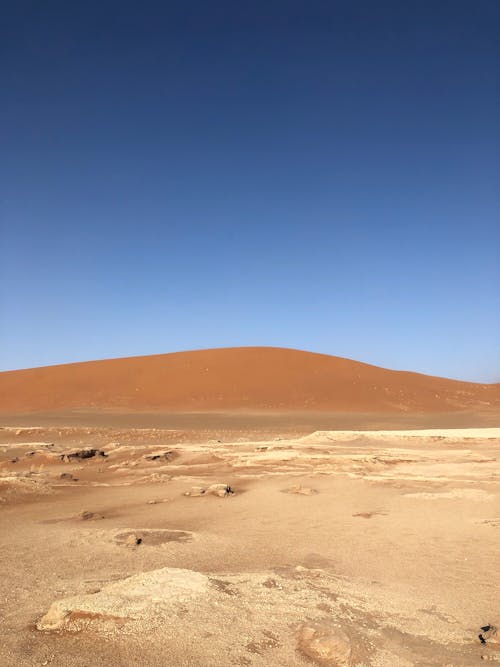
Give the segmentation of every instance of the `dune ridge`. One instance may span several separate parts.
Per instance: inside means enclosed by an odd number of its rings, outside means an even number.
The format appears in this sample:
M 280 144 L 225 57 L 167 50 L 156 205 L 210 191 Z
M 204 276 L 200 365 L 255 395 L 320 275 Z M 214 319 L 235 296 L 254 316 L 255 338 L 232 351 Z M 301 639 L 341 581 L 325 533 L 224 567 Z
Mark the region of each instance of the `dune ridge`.
M 282 411 L 291 410 L 373 412 L 444 412 L 471 409 L 500 410 L 500 384 L 481 384 L 447 379 L 405 371 L 395 371 L 339 357 L 290 349 L 265 347 L 244 347 L 240 348 L 223 348 L 67 364 L 0 373 L 0 411 L 32 412 L 45 410 L 82 409 L 168 410 L 181 411 L 270 410 Z

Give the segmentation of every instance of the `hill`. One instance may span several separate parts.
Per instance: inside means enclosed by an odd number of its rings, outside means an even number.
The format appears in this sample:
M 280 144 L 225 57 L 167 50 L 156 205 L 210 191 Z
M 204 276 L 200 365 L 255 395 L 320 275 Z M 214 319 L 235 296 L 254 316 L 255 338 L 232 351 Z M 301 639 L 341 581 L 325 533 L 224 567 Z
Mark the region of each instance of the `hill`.
M 479 384 L 440 378 L 409 372 L 389 370 L 343 358 L 289 349 L 261 347 L 204 350 L 60 365 L 0 373 L 0 411 L 19 412 L 83 408 L 102 409 L 197 411 L 222 411 L 239 409 L 284 411 L 295 410 L 354 412 L 443 412 L 464 410 L 500 408 L 500 385 Z

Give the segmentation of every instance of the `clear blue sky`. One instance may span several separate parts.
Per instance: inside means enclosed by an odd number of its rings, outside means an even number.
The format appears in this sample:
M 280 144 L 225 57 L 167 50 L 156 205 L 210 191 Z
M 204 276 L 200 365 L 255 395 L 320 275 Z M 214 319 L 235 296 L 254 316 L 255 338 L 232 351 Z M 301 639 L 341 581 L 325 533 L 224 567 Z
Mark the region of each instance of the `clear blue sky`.
M 480 381 L 500 381 L 500 210 L 499 193 L 500 103 L 499 80 L 500 4 L 497 0 L 380 0 L 170 2 L 137 1 L 39 2 L 19 0 L 4 6 L 1 29 L 1 167 L 0 368 L 4 370 L 65 362 L 222 346 L 267 345 L 290 347 L 344 356 L 388 367 Z

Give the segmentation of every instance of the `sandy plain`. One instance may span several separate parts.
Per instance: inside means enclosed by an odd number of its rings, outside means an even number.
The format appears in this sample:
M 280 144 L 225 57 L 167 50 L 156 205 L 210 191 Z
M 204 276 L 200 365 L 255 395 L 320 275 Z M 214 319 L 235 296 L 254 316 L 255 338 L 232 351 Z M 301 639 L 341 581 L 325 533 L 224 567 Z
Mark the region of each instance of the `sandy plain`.
M 222 663 L 237 665 L 465 666 L 500 660 L 500 644 L 479 642 L 480 627 L 497 622 L 500 616 L 499 550 L 500 540 L 500 428 L 492 427 L 493 418 L 463 417 L 472 428 L 442 428 L 444 416 L 420 417 L 416 428 L 408 429 L 408 417 L 365 415 L 352 430 L 354 416 L 310 416 L 262 415 L 238 413 L 221 418 L 192 415 L 164 416 L 157 427 L 129 426 L 139 415 L 105 415 L 61 413 L 56 420 L 54 415 L 2 416 L 0 432 L 0 562 L 4 576 L 0 579 L 0 664 L 6 667 L 124 665 L 211 667 Z M 98 451 L 90 458 L 67 457 L 90 448 Z M 374 420 L 393 429 L 366 430 Z M 314 426 L 334 422 L 337 429 L 314 430 Z M 227 484 L 234 493 L 223 493 Z

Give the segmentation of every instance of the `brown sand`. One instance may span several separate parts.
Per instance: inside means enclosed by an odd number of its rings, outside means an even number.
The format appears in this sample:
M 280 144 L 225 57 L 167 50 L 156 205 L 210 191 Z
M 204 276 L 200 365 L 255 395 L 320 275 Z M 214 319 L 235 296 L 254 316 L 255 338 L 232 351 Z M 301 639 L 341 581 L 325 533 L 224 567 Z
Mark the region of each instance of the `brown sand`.
M 211 411 L 224 412 L 229 410 L 322 411 L 369 413 L 441 413 L 466 410 L 500 410 L 500 384 L 490 385 L 455 381 L 408 372 L 392 371 L 337 357 L 279 348 L 229 348 L 81 363 L 0 373 L 0 411 L 8 413 L 73 409 L 115 409 L 149 411 Z

